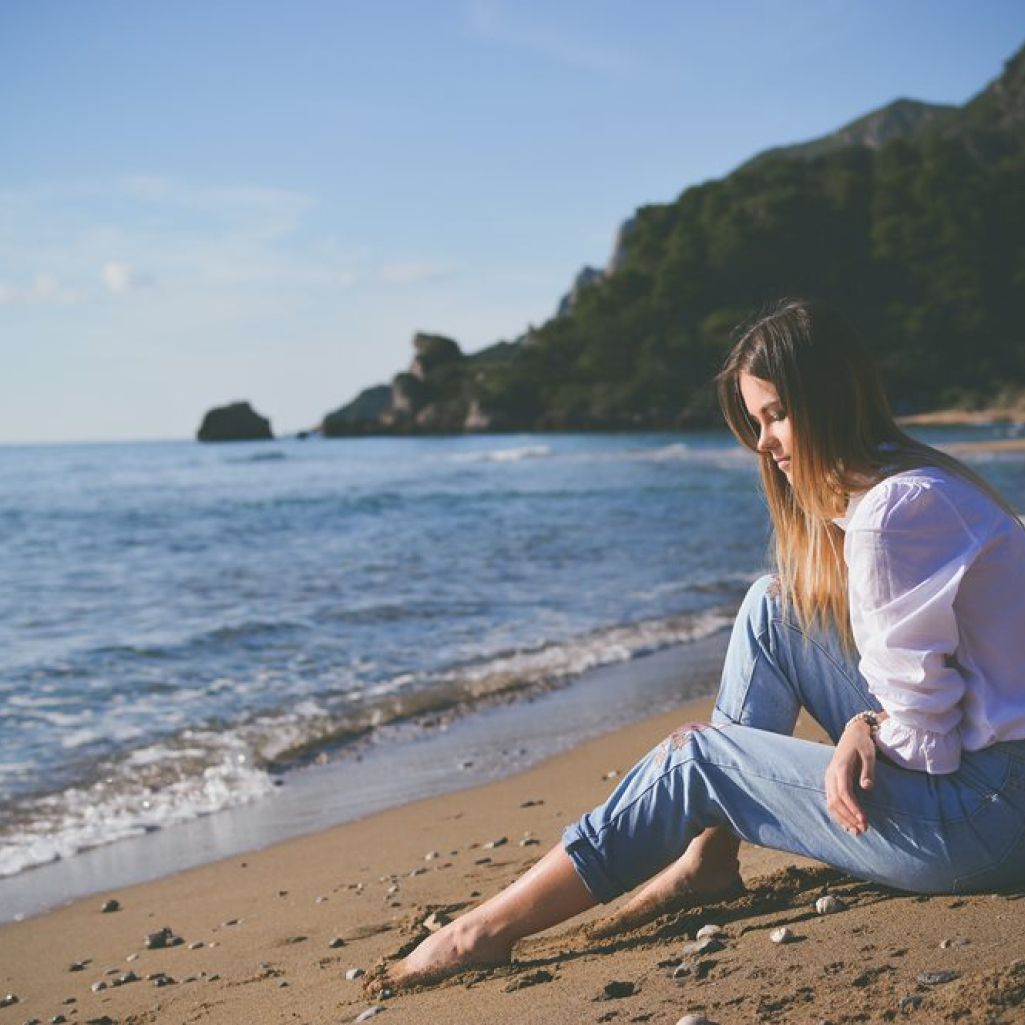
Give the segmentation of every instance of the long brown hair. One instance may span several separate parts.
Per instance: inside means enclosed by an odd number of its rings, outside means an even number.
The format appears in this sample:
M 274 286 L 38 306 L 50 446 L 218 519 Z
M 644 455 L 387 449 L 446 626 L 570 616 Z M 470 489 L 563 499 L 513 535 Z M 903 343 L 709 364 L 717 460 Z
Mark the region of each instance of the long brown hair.
M 791 480 L 776 466 L 769 453 L 760 453 L 760 474 L 774 529 L 774 545 L 782 596 L 804 626 L 834 624 L 847 645 L 851 645 L 846 566 L 843 557 L 843 532 L 832 520 L 844 514 L 850 494 L 865 490 L 892 473 L 921 466 L 937 466 L 972 482 L 1017 519 L 1007 502 L 985 481 L 954 458 L 911 438 L 896 425 L 877 369 L 848 321 L 828 305 L 810 300 L 783 299 L 740 327 L 738 337 L 717 378 L 719 399 L 729 427 L 742 445 L 757 452 L 758 430 L 744 405 L 739 383 L 743 373 L 773 384 L 792 431 Z

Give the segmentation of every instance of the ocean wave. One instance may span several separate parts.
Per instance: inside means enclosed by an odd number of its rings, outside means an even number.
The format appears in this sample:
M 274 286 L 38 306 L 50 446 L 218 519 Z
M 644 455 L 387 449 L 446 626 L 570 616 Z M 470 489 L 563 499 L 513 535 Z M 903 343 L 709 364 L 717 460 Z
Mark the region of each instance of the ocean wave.
M 274 789 L 273 777 L 266 770 L 256 767 L 243 739 L 235 734 L 210 732 L 189 734 L 187 747 L 159 743 L 136 751 L 121 764 L 101 766 L 102 776 L 88 786 L 70 788 L 38 799 L 30 806 L 8 814 L 0 851 L 0 877 L 8 876 L 97 847 L 207 815 L 264 796 Z
M 672 645 L 695 641 L 718 632 L 731 622 L 733 608 L 720 607 L 693 614 L 610 627 L 562 641 L 509 652 L 451 667 L 442 673 L 402 673 L 364 691 L 347 694 L 340 705 L 328 707 L 319 700 L 307 699 L 287 712 L 262 715 L 226 728 L 188 729 L 169 739 L 149 744 L 98 766 L 94 781 L 55 793 L 27 798 L 5 809 L 0 834 L 0 876 L 7 876 L 93 848 L 211 814 L 263 797 L 275 789 L 275 777 L 287 768 L 309 763 L 325 753 L 342 751 L 360 739 L 369 743 L 386 736 L 388 726 L 441 714 L 462 714 L 497 700 L 506 701 L 565 684 L 590 669 L 627 661 Z
M 516 462 L 528 459 L 538 459 L 552 456 L 552 449 L 546 445 L 531 445 L 518 447 L 494 449 L 477 452 L 469 452 L 453 454 L 447 460 L 454 463 L 505 462 Z

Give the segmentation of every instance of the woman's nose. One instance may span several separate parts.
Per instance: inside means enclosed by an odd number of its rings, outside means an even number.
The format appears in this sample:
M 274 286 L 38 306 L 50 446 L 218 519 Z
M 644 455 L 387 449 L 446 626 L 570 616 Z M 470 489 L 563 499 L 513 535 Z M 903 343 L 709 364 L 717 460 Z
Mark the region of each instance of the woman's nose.
M 775 444 L 775 440 L 771 433 L 770 429 L 762 425 L 759 429 L 758 443 L 756 447 L 759 452 L 766 452 L 771 451 Z

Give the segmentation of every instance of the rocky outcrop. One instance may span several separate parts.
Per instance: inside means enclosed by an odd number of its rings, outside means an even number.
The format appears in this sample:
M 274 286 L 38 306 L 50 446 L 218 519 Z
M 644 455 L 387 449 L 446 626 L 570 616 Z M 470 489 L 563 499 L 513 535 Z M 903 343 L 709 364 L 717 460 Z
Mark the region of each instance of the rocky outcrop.
M 408 370 L 395 375 L 390 385 L 381 385 L 364 391 L 351 403 L 325 416 L 321 426 L 322 433 L 329 437 L 371 434 L 458 433 L 465 429 L 469 406 L 464 390 L 468 379 L 468 361 L 458 344 L 452 339 L 442 335 L 417 333 L 412 340 L 414 355 Z M 505 361 L 514 347 L 509 343 L 500 343 L 477 355 L 481 363 Z M 478 410 L 473 419 L 475 423 L 483 423 L 484 415 Z
M 273 440 L 273 435 L 269 420 L 256 413 L 248 402 L 243 401 L 208 410 L 197 433 L 198 440 L 204 442 L 247 441 L 254 440 Z
M 623 222 L 617 232 L 613 246 L 613 250 L 606 268 L 606 275 L 613 275 L 625 265 L 628 257 L 628 249 L 631 235 L 635 232 L 638 226 L 638 217 L 634 215 Z
M 569 292 L 561 298 L 557 308 L 556 317 L 561 318 L 570 316 L 576 307 L 583 292 L 601 282 L 604 277 L 604 271 L 588 266 L 584 266 L 577 275 Z
M 362 391 L 353 401 L 328 414 L 323 418 L 320 429 L 322 434 L 327 437 L 344 436 L 372 431 L 377 432 L 381 429 L 382 419 L 391 407 L 392 389 L 386 385 L 378 385 Z
M 409 370 L 410 374 L 425 382 L 432 373 L 444 366 L 460 362 L 463 358 L 463 354 L 458 344 L 446 336 L 418 333 L 412 338 L 415 355 Z
M 828 153 L 856 146 L 877 150 L 887 143 L 898 138 L 912 138 L 949 122 L 958 108 L 948 105 L 928 103 L 902 98 L 859 118 L 830 134 L 802 143 L 774 148 L 761 152 L 741 166 L 740 170 L 746 170 L 757 166 L 772 158 L 811 160 Z

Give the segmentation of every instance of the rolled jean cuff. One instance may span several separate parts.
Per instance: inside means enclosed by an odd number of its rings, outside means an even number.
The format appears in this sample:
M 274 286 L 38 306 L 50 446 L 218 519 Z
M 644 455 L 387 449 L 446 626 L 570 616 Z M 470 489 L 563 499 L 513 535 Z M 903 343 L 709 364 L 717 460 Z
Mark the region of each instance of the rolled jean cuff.
M 590 894 L 601 904 L 606 904 L 614 900 L 624 892 L 623 888 L 615 883 L 607 874 L 595 844 L 582 829 L 579 821 L 567 827 L 563 834 L 562 841 L 565 851 L 570 858 L 583 884 Z

